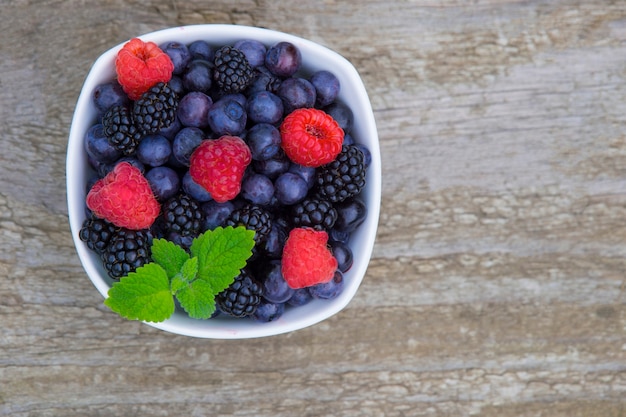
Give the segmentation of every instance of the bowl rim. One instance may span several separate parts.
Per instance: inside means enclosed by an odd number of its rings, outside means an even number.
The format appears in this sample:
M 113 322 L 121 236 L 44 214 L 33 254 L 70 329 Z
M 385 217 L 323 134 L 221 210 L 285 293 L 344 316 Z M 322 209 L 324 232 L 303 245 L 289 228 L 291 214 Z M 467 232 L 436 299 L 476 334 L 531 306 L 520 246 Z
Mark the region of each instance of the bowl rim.
M 249 26 L 222 24 L 199 24 L 166 28 L 136 36 L 143 40 L 161 44 L 168 41 L 191 42 L 193 38 L 210 41 L 214 35 L 216 45 L 231 43 L 241 39 L 258 39 L 268 46 L 282 41 L 294 43 L 303 52 L 303 66 L 310 71 L 327 68 L 329 62 L 334 64 L 332 71 L 340 78 L 342 87 L 340 98 L 349 85 L 350 93 L 355 96 L 350 105 L 353 113 L 359 115 L 359 130 L 366 133 L 367 140 L 358 140 L 366 143 L 371 153 L 372 159 L 366 175 L 367 184 L 363 193 L 368 212 L 365 222 L 357 231 L 358 259 L 344 275 L 346 284 L 340 296 L 332 300 L 315 300 L 306 305 L 291 309 L 299 312 L 295 320 L 287 320 L 287 311 L 284 317 L 270 323 L 257 323 L 251 320 L 225 318 L 206 320 L 195 320 L 178 313 L 161 323 L 143 322 L 148 325 L 170 333 L 200 338 L 219 339 L 239 339 L 265 337 L 291 332 L 311 326 L 329 318 L 345 308 L 355 295 L 365 275 L 373 250 L 380 212 L 382 182 L 380 148 L 378 134 L 371 104 L 362 80 L 355 67 L 345 58 L 336 52 L 320 44 L 291 34 L 269 29 Z M 89 170 L 83 140 L 87 128 L 94 124 L 95 110 L 91 97 L 94 88 L 100 83 L 114 78 L 114 60 L 117 53 L 127 40 L 107 50 L 95 60 L 86 77 L 77 101 L 71 123 L 66 160 L 66 178 L 68 214 L 72 236 L 81 263 L 92 283 L 105 299 L 112 280 L 103 277 L 102 265 L 97 262 L 95 254 L 79 239 L 79 231 L 86 216 L 84 202 L 86 194 L 85 183 Z M 321 303 L 325 303 L 327 308 L 319 308 Z M 84 114 L 90 110 L 91 118 Z

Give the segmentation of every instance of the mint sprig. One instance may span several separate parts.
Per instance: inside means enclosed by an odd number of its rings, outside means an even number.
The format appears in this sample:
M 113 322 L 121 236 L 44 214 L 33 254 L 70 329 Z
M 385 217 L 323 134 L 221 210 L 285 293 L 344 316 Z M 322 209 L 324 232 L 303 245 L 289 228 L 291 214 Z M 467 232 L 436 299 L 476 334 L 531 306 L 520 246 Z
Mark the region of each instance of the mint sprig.
M 225 228 L 220 227 L 207 231 L 193 240 L 189 252 L 172 242 L 162 239 L 154 239 L 151 249 L 153 262 L 148 263 L 113 284 L 104 303 L 115 312 L 128 319 L 150 322 L 162 322 L 171 316 L 175 309 L 175 298 L 190 317 L 198 319 L 207 319 L 215 312 L 215 296 L 228 287 L 244 267 L 252 253 L 255 232 L 240 226 L 235 228 L 230 226 Z

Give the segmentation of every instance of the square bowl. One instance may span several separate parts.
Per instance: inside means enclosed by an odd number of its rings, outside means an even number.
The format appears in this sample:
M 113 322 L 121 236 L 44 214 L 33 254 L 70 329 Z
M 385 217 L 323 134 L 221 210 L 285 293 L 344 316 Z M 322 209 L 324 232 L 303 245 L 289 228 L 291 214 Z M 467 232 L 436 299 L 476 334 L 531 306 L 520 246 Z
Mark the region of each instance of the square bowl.
M 311 41 L 292 35 L 262 28 L 234 25 L 209 24 L 174 27 L 138 36 L 141 40 L 154 42 L 158 45 L 171 41 L 187 44 L 197 40 L 204 40 L 213 46 L 230 45 L 241 39 L 254 39 L 260 41 L 268 47 L 279 42 L 290 42 L 299 48 L 302 56 L 302 68 L 300 72 L 309 73 L 324 69 L 331 71 L 339 79 L 341 87 L 338 100 L 352 109 L 354 120 L 351 133 L 357 142 L 366 146 L 371 154 L 371 162 L 366 173 L 366 185 L 360 195 L 367 208 L 367 216 L 364 222 L 351 236 L 349 244 L 354 256 L 353 266 L 344 274 L 344 289 L 338 297 L 331 300 L 316 299 L 303 306 L 287 308 L 279 319 L 265 323 L 257 322 L 251 319 L 238 319 L 220 316 L 205 320 L 192 319 L 178 309 L 171 318 L 159 323 L 146 322 L 146 324 L 171 333 L 201 338 L 226 339 L 238 339 L 262 337 L 290 332 L 316 324 L 334 315 L 347 306 L 356 293 L 364 277 L 372 254 L 378 223 L 381 198 L 381 163 L 379 141 L 373 111 L 364 85 L 357 71 L 350 62 L 332 50 Z M 126 41 L 103 53 L 94 63 L 87 76 L 77 102 L 71 125 L 67 150 L 66 171 L 68 210 L 71 231 L 79 258 L 91 282 L 105 299 L 113 281 L 108 275 L 99 256 L 88 248 L 85 242 L 81 241 L 79 233 L 86 216 L 85 200 L 88 180 L 93 175 L 84 146 L 84 138 L 87 131 L 96 121 L 98 113 L 92 97 L 95 89 L 98 85 L 115 79 L 115 57 Z

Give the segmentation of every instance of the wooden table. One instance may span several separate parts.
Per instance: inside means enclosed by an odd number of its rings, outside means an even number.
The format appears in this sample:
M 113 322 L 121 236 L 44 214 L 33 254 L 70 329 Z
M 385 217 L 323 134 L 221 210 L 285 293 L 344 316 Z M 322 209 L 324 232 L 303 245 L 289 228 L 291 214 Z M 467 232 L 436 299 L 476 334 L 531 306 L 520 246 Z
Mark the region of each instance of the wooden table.
M 483 0 L 319 2 L 273 1 L 37 1 L 4 0 L 0 5 L 0 236 L 0 415 L 5 416 L 529 416 L 626 416 L 626 134 L 626 3 L 622 1 L 532 1 Z M 136 322 L 124 321 L 107 309 L 78 262 L 68 227 L 65 186 L 65 152 L 70 122 L 81 85 L 93 60 L 109 47 L 137 35 L 166 27 L 198 23 L 230 23 L 267 27 L 312 39 L 346 56 L 360 71 L 372 101 L 379 129 L 383 166 L 383 200 L 379 231 L 370 267 L 359 293 L 346 310 L 323 323 L 291 334 L 243 341 L 205 340 L 172 335 Z

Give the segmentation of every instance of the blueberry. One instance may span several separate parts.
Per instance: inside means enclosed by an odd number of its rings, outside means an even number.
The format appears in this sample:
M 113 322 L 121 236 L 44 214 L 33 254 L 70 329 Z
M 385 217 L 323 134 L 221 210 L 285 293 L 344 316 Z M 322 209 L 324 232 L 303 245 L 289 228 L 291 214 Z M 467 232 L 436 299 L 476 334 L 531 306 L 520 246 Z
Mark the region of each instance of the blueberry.
M 159 166 L 151 169 L 145 174 L 145 178 L 147 179 L 156 198 L 160 201 L 164 201 L 176 195 L 180 188 L 180 179 L 175 170 L 165 166 Z
M 136 150 L 138 160 L 145 164 L 153 167 L 160 166 L 166 163 L 170 157 L 172 150 L 171 144 L 168 139 L 161 135 L 156 134 L 144 136 Z
M 284 312 L 285 308 L 284 304 L 271 303 L 264 300 L 261 300 L 255 311 L 251 316 L 256 321 L 265 323 L 270 322 L 276 320 L 282 316 Z
M 225 221 L 235 209 L 235 205 L 231 200 L 223 203 L 219 203 L 213 200 L 201 204 L 201 208 L 204 214 L 204 225 L 203 229 L 208 230 L 212 230 L 219 226 L 222 226 Z
M 105 164 L 110 163 L 120 158 L 121 154 L 113 145 L 112 146 L 104 133 L 102 124 L 95 124 L 88 129 L 85 135 L 85 149 L 88 156 L 98 163 L 103 163 Z
M 313 298 L 324 299 L 333 299 L 337 297 L 343 290 L 344 285 L 343 274 L 339 271 L 335 271 L 333 278 L 328 282 L 315 285 L 308 288 L 309 292 Z
M 266 123 L 258 123 L 251 127 L 246 134 L 246 142 L 250 149 L 253 160 L 258 160 L 260 161 L 270 159 L 277 155 L 280 150 L 281 136 L 279 130 L 274 125 Z
M 351 145 L 356 144 L 354 139 L 351 135 L 346 133 L 345 135 L 344 133 L 344 139 L 342 144 L 345 145 Z
M 324 111 L 334 118 L 345 133 L 350 133 L 352 128 L 353 122 L 353 114 L 350 108 L 344 104 L 339 102 L 336 102 L 324 108 Z
M 316 179 L 316 169 L 313 167 L 307 167 L 293 162 L 290 166 L 288 171 L 294 173 L 298 175 L 305 180 L 308 189 L 311 189 L 315 183 Z
M 172 41 L 160 45 L 160 49 L 168 55 L 174 65 L 173 74 L 180 74 L 184 71 L 191 60 L 192 56 L 188 49 L 186 45 L 178 42 Z
M 346 244 L 349 242 L 350 236 L 350 232 L 342 231 L 341 231 L 334 228 L 329 231 L 329 239 L 330 239 L 335 242 L 340 242 Z
M 250 39 L 244 39 L 238 41 L 234 43 L 233 47 L 241 51 L 245 56 L 249 64 L 253 67 L 257 67 L 263 65 L 265 60 L 265 57 L 267 50 L 266 46 L 258 40 Z
M 281 77 L 289 77 L 296 73 L 300 69 L 302 61 L 301 53 L 297 47 L 291 43 L 287 42 L 278 42 L 278 43 L 270 47 L 267 52 L 265 58 L 265 65 L 272 73 Z
M 295 306 L 301 306 L 306 304 L 310 302 L 313 298 L 308 289 L 309 288 L 300 288 L 295 290 L 292 296 L 287 302 L 288 305 Z
M 275 181 L 275 190 L 276 196 L 279 202 L 284 205 L 292 205 L 301 201 L 307 196 L 308 188 L 306 181 L 296 174 L 289 172 L 285 172 L 278 177 Z
M 328 106 L 336 100 L 340 90 L 340 83 L 337 77 L 329 71 L 324 70 L 320 70 L 311 75 L 310 80 L 311 84 L 315 87 L 316 93 L 316 105 L 320 107 Z
M 206 41 L 202 40 L 197 40 L 188 45 L 188 49 L 193 59 L 199 59 L 206 60 L 212 62 L 214 58 L 214 51 L 212 47 Z
M 93 93 L 93 102 L 100 113 L 105 113 L 109 108 L 117 105 L 122 106 L 127 106 L 130 102 L 130 101 L 127 95 L 123 90 L 120 84 L 116 81 L 104 83 L 96 86 Z
M 182 186 L 184 191 L 191 197 L 199 202 L 206 202 L 212 200 L 210 193 L 203 187 L 199 184 L 195 182 L 188 171 L 183 175 Z
M 172 141 L 177 133 L 181 129 L 182 125 L 178 117 L 175 117 L 172 122 L 167 128 L 163 128 L 159 130 L 158 134 L 165 137 L 169 140 Z
M 178 97 L 182 97 L 186 92 L 181 76 L 175 75 L 173 75 L 169 81 L 168 84 L 171 89 L 177 96 Z
M 254 204 L 259 205 L 266 205 L 270 203 L 274 194 L 274 186 L 270 178 L 263 175 L 254 173 L 247 176 L 242 180 L 241 193 L 242 197 Z
M 269 91 L 275 93 L 278 89 L 281 83 L 282 83 L 282 79 L 269 71 L 265 66 L 261 66 L 256 68 L 254 73 L 253 78 L 249 85 L 246 92 L 250 95 L 256 92 L 263 91 Z
M 244 109 L 247 107 L 247 100 L 248 100 L 244 94 L 240 93 L 229 93 L 231 94 L 226 94 L 222 96 L 220 96 L 220 99 L 229 100 L 234 100 L 238 102 Z
M 264 250 L 266 255 L 271 258 L 278 259 L 282 257 L 282 253 L 288 234 L 286 227 L 276 220 L 272 222 L 271 229 L 264 243 Z
M 330 246 L 333 254 L 338 263 L 338 270 L 344 273 L 350 269 L 353 263 L 353 254 L 351 249 L 346 243 L 338 242 L 331 242 Z
M 268 123 L 273 124 L 277 123 L 282 119 L 284 107 L 281 98 L 271 92 L 263 90 L 251 94 L 248 100 L 247 107 L 248 116 L 251 121 L 257 123 Z
M 183 126 L 200 128 L 204 128 L 208 127 L 208 113 L 213 103 L 212 98 L 200 91 L 192 91 L 182 97 L 179 103 L 177 112 L 179 120 Z
M 145 172 L 145 166 L 142 162 L 138 160 L 136 156 L 127 156 L 119 159 L 109 164 L 102 164 L 99 168 L 98 173 L 101 178 L 105 176 L 113 170 L 118 163 L 123 162 L 128 162 L 133 166 L 139 169 L 142 174 L 146 173 Z
M 228 97 L 217 100 L 208 112 L 208 122 L 212 131 L 219 136 L 224 135 L 238 135 L 242 133 L 246 127 L 247 115 L 244 108 L 237 100 Z
M 180 130 L 176 135 L 172 143 L 172 153 L 176 161 L 180 163 L 183 166 L 189 166 L 190 162 L 190 157 L 193 152 L 200 144 L 205 136 L 203 131 L 201 129 L 193 127 L 187 127 Z
M 212 73 L 212 64 L 206 60 L 195 59 L 190 62 L 186 71 L 182 75 L 183 86 L 188 91 L 196 91 L 207 92 L 210 90 L 212 83 L 211 77 Z
M 338 216 L 334 226 L 338 231 L 351 233 L 359 227 L 364 221 L 367 215 L 367 208 L 363 201 L 357 198 L 353 198 L 337 204 L 335 206 Z
M 264 271 L 265 278 L 263 281 L 263 297 L 268 301 L 274 303 L 283 303 L 293 296 L 294 290 L 287 283 L 282 274 L 281 267 L 282 266 L 281 262 L 277 260 L 273 260 L 268 263 L 267 267 Z
M 316 91 L 314 86 L 306 79 L 298 77 L 293 77 L 287 79 L 282 82 L 276 94 L 283 100 L 284 114 L 289 114 L 294 110 L 300 108 L 310 108 L 314 107 L 316 100 Z
M 279 151 L 277 155 L 272 158 L 267 160 L 257 161 L 253 160 L 253 166 L 256 172 L 265 175 L 271 179 L 275 179 L 281 174 L 286 173 L 292 163 L 289 160 L 282 151 Z

